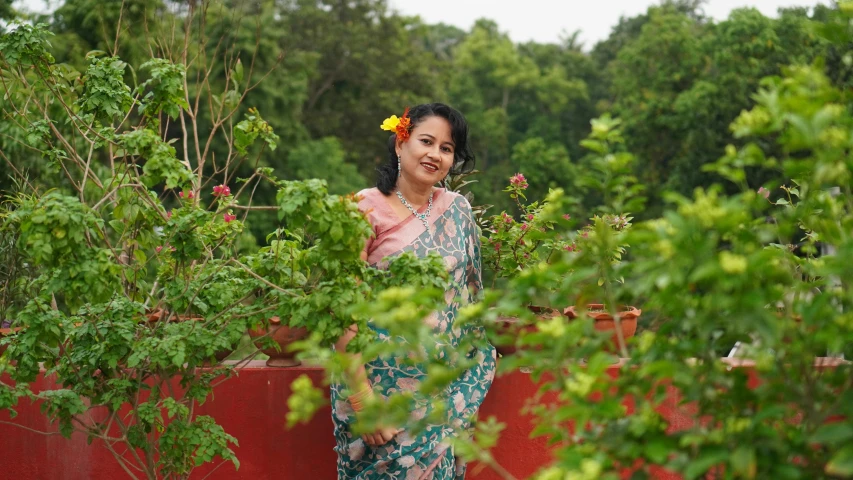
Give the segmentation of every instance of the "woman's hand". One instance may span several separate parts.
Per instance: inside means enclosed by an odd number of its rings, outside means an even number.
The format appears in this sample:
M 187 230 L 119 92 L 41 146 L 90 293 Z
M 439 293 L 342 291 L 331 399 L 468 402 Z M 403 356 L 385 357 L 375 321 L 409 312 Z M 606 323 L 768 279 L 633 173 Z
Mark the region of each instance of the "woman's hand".
M 362 435 L 362 439 L 367 445 L 376 446 L 380 446 L 392 440 L 398 433 L 403 431 L 400 429 L 388 427 L 379 427 L 374 433 Z
M 376 397 L 366 377 L 364 366 L 361 362 L 357 362 L 357 373 L 356 377 L 359 378 L 362 388 L 347 398 L 353 411 L 357 413 L 363 410 L 366 404 L 372 402 L 377 402 Z M 364 443 L 374 447 L 383 445 L 389 442 L 402 430 L 391 427 L 379 427 L 372 433 L 361 435 Z

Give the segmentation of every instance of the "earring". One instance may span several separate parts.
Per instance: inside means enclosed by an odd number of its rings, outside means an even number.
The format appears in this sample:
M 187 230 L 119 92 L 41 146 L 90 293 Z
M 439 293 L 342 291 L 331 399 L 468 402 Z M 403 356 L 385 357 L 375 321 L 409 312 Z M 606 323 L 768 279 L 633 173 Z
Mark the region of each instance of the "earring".
M 401 156 L 398 155 L 397 160 L 398 158 L 398 179 L 401 175 Z

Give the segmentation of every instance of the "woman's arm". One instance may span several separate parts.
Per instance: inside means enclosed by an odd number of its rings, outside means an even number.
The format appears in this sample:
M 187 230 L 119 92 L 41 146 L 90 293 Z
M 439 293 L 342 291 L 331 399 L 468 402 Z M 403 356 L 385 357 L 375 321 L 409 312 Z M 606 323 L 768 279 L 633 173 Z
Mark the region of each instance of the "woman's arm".
M 360 353 L 347 353 L 346 349 L 350 341 L 357 335 L 358 329 L 356 325 L 351 325 L 335 344 L 336 351 L 348 357 L 350 361 L 349 364 L 353 365 L 352 369 L 348 372 L 347 381 L 351 391 L 357 393 L 371 388 L 367 378 L 366 370 Z
M 364 362 L 360 353 L 347 353 L 346 349 L 348 344 L 358 333 L 357 325 L 352 325 L 347 330 L 338 340 L 335 344 L 336 351 L 345 356 L 349 357 L 347 364 L 352 366 L 348 374 L 344 377 L 351 392 L 355 392 L 347 398 L 355 412 L 362 411 L 365 404 L 373 399 L 375 395 L 368 380 Z M 395 428 L 379 427 L 374 433 L 362 435 L 365 444 L 377 446 L 385 444 L 392 439 L 400 430 Z M 367 254 L 364 250 L 361 255 L 363 261 L 367 262 Z
M 466 282 L 469 295 L 468 302 L 474 302 L 478 300 L 483 288 L 482 277 L 482 263 L 480 233 L 474 218 L 472 208 L 466 199 L 465 203 L 468 227 L 464 230 L 467 232 L 466 249 L 466 254 L 468 261 L 466 267 Z

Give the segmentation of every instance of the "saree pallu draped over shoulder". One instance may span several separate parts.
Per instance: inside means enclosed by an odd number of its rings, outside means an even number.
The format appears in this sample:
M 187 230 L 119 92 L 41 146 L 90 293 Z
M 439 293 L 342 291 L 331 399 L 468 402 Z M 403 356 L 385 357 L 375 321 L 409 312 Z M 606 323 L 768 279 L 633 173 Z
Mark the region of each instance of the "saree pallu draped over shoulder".
M 345 387 L 339 383 L 331 386 L 332 415 L 335 428 L 338 480 L 462 480 L 465 475 L 465 465 L 457 461 L 451 448 L 445 440 L 467 430 L 493 381 L 496 363 L 495 348 L 489 345 L 481 328 L 454 326 L 460 307 L 473 301 L 482 287 L 480 247 L 479 237 L 470 205 L 461 195 L 441 189 L 435 190 L 431 215 L 428 220 L 428 228 L 413 215 L 402 221 L 376 188 L 360 192 L 359 208 L 367 214 L 376 234 L 366 244 L 368 263 L 379 268 L 387 266 L 385 259 L 410 251 L 422 258 L 434 252 L 444 259 L 451 281 L 445 293 L 446 306 L 426 319 L 436 334 L 434 348 L 438 352 L 445 343 L 455 347 L 467 339 L 482 339 L 466 352 L 466 357 L 476 363 L 455 380 L 442 394 L 441 400 L 447 405 L 448 412 L 443 423 L 430 425 L 419 433 L 402 432 L 386 444 L 374 447 L 364 443 L 360 436 L 351 432 L 354 414 L 345 396 Z M 375 392 L 384 397 L 403 391 L 416 391 L 425 374 L 425 367 L 405 362 L 401 359 L 383 357 L 366 364 L 368 378 Z M 412 420 L 421 420 L 431 411 L 431 401 L 412 411 Z M 377 329 L 378 342 L 402 341 Z

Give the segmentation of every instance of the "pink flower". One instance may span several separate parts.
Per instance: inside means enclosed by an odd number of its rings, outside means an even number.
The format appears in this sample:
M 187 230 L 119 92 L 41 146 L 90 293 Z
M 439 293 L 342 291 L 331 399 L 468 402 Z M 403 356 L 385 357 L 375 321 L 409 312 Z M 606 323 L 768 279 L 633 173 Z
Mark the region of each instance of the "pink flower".
M 166 218 L 169 219 L 171 219 L 172 215 L 172 211 L 168 211 L 166 214 Z
M 162 251 L 163 247 L 164 246 L 157 246 L 155 249 L 156 252 L 159 253 Z
M 585 231 L 584 232 L 583 231 L 581 235 L 582 237 L 583 238 L 588 238 L 589 234 L 589 233 Z
M 564 247 L 565 250 L 569 252 L 573 252 L 577 250 L 577 248 L 573 243 L 572 245 L 568 245 Z
M 511 185 L 515 186 L 521 189 L 525 189 L 529 186 L 523 174 L 519 173 L 509 178 Z
M 195 196 L 194 195 L 192 191 L 188 191 L 186 195 L 186 198 L 191 199 Z M 185 196 L 185 194 L 182 190 L 179 194 L 180 198 L 184 198 Z
M 225 222 L 225 223 L 229 223 L 237 218 L 236 215 L 233 215 L 226 213 L 224 215 L 223 213 L 223 218 Z
M 566 220 L 570 220 L 571 216 L 570 214 L 564 214 L 562 217 Z
M 528 214 L 527 217 L 528 221 L 532 221 L 534 219 L 534 215 L 532 214 Z
M 525 241 L 522 239 L 520 239 L 519 242 L 519 244 L 523 246 L 526 245 Z
M 527 224 L 522 224 L 521 226 L 521 230 L 524 231 L 526 231 L 529 227 L 529 225 Z
M 763 187 L 760 187 L 757 192 L 758 194 L 762 196 L 766 199 L 768 199 L 770 194 L 770 191 Z
M 498 242 L 494 245 L 495 251 L 500 251 L 501 245 L 501 244 L 502 243 Z
M 221 185 L 215 186 L 213 188 L 213 195 L 217 197 L 225 196 L 226 197 L 231 195 L 231 191 L 229 186 L 222 184 Z
M 508 224 L 513 223 L 513 218 L 504 212 L 503 214 L 502 212 L 502 217 L 504 221 L 504 222 Z

